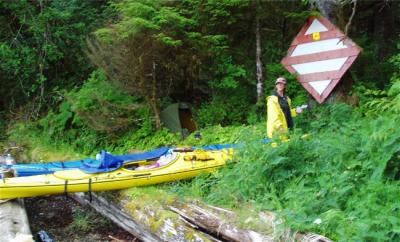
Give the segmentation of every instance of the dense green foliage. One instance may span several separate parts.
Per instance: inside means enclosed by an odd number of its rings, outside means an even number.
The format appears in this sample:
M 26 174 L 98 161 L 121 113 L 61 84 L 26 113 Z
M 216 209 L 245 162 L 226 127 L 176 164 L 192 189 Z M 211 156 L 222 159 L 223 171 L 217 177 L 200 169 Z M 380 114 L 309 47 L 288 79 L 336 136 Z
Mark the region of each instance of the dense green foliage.
M 303 231 L 312 231 L 322 233 L 335 240 L 342 241 L 392 241 L 400 239 L 400 219 L 397 215 L 400 204 L 397 197 L 400 192 L 399 174 L 400 132 L 394 128 L 399 121 L 398 112 L 391 113 L 398 103 L 399 93 L 392 98 L 393 109 L 376 117 L 363 117 L 359 111 L 343 104 L 329 106 L 312 110 L 308 115 L 317 120 L 309 123 L 308 130 L 311 136 L 306 139 L 300 138 L 298 134 L 294 134 L 289 142 L 280 143 L 275 149 L 269 145 L 247 141 L 245 148 L 239 150 L 232 164 L 215 175 L 207 176 L 190 183 L 183 183 L 179 186 L 170 189 L 175 192 L 182 193 L 186 196 L 197 196 L 215 204 L 233 207 L 239 207 L 246 203 L 252 202 L 258 209 L 277 211 L 290 227 Z M 256 137 L 259 133 L 252 131 L 244 134 L 245 137 Z
M 400 79 L 399 28 L 400 3 L 395 1 L 358 1 L 356 13 L 348 30 L 349 36 L 363 48 L 363 52 L 345 77 L 354 81 L 345 94 L 348 104 L 336 103 L 317 105 L 296 119 L 296 127 L 289 142 L 278 142 L 276 149 L 259 141 L 265 136 L 265 105 L 256 102 L 255 21 L 259 17 L 264 77 L 264 97 L 272 91 L 277 76 L 285 76 L 289 81 L 288 88 L 295 105 L 309 102 L 309 96 L 297 81 L 279 63 L 307 16 L 319 13 L 311 9 L 310 1 L 185 0 L 179 1 L 118 0 L 84 1 L 47 0 L 33 1 L 0 1 L 0 139 L 12 141 L 25 148 L 50 147 L 52 151 L 61 151 L 81 156 L 94 154 L 103 149 L 118 153 L 146 150 L 167 145 L 206 145 L 216 143 L 244 143 L 244 147 L 238 150 L 233 162 L 220 172 L 168 187 L 168 191 L 188 196 L 194 196 L 219 205 L 234 207 L 250 204 L 258 209 L 277 211 L 286 224 L 298 230 L 318 232 L 340 241 L 400 241 L 400 228 L 399 209 L 400 133 L 397 127 L 400 115 Z M 199 140 L 193 134 L 184 140 L 158 125 L 158 114 L 168 103 L 184 101 L 193 104 L 193 112 L 202 136 Z M 343 30 L 353 9 L 349 1 L 341 1 L 337 24 Z M 300 137 L 305 133 L 311 134 L 307 139 Z
M 386 94 L 381 92 L 368 92 L 363 94 L 368 101 L 358 108 L 343 104 L 335 104 L 313 109 L 304 115 L 298 124 L 303 129 L 293 132 L 290 142 L 279 142 L 277 147 L 248 140 L 243 137 L 259 137 L 259 130 L 246 130 L 241 139 L 247 145 L 239 150 L 232 164 L 215 175 L 198 178 L 192 183 L 182 183 L 171 188 L 173 192 L 202 198 L 216 204 L 233 207 L 238 207 L 246 203 L 253 203 L 260 210 L 274 210 L 293 228 L 303 231 L 316 231 L 338 241 L 396 241 L 400 239 L 400 219 L 397 215 L 400 208 L 400 204 L 397 198 L 400 193 L 400 155 L 400 132 L 396 127 L 400 120 L 400 81 L 399 74 L 400 70 L 399 53 L 391 58 L 391 62 L 398 68 L 391 79 L 393 84 Z M 300 138 L 303 133 L 311 134 L 306 138 Z M 376 93 L 385 96 L 378 99 Z
M 37 118 L 41 111 L 47 109 L 47 105 L 54 106 L 58 102 L 52 98 L 57 96 L 57 90 L 70 88 L 83 82 L 84 76 L 90 74 L 90 66 L 82 50 L 84 46 L 86 36 L 103 22 L 103 12 L 107 1 L 63 1 L 59 0 L 49 1 L 23 1 L 0 1 L 0 60 L 0 82 L 2 86 L 0 93 L 1 99 L 0 108 L 16 110 L 22 106 L 26 106 L 22 114 L 26 119 Z
M 140 148 L 140 140 L 144 137 L 154 135 L 155 130 L 150 117 L 148 107 L 142 104 L 139 99 L 129 95 L 118 89 L 108 82 L 103 72 L 95 71 L 80 89 L 74 89 L 64 94 L 63 99 L 58 109 L 54 111 L 49 111 L 46 117 L 34 122 L 26 124 L 20 124 L 10 131 L 10 138 L 24 143 L 24 136 L 30 135 L 34 139 L 33 142 L 54 146 L 67 144 L 73 148 L 79 153 L 88 154 L 94 153 L 103 148 L 112 149 L 122 143 L 126 147 L 135 147 Z M 166 137 L 175 137 L 171 134 L 167 135 L 164 130 L 158 132 L 163 133 L 167 141 L 172 141 Z M 155 146 L 169 144 L 160 140 Z M 130 141 L 126 141 L 124 137 L 130 137 Z M 133 146 L 131 142 L 138 145 Z

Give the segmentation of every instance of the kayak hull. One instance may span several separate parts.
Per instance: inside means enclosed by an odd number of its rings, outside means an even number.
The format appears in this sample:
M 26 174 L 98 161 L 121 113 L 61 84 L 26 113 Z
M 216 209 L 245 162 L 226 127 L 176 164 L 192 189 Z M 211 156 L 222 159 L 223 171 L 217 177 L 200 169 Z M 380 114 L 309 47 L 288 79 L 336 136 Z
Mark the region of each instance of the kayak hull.
M 175 159 L 171 163 L 161 167 L 149 169 L 132 170 L 125 167 L 119 169 L 111 172 L 95 174 L 88 174 L 78 169 L 59 171 L 52 174 L 40 175 L 25 177 L 20 177 L 6 178 L 0 181 L 0 199 L 7 199 L 38 196 L 74 192 L 102 191 L 111 190 L 124 189 L 136 186 L 143 186 L 168 182 L 191 178 L 203 173 L 211 172 L 225 165 L 228 160 L 232 158 L 232 150 L 222 150 L 218 151 L 207 151 L 206 154 L 207 159 L 201 160 L 195 158 L 199 157 L 198 151 L 178 153 Z
M 17 173 L 19 177 L 26 176 L 30 176 L 46 174 L 51 174 L 55 172 L 60 171 L 74 169 L 81 169 L 87 166 L 93 167 L 97 167 L 101 165 L 101 160 L 87 158 L 87 159 L 76 160 L 68 161 L 60 161 L 44 163 L 29 163 L 25 164 L 3 165 L 0 164 L 0 168 L 9 169 L 13 169 Z M 156 149 L 150 151 L 132 154 L 119 155 L 113 156 L 122 161 L 124 164 L 129 163 L 143 163 L 160 158 L 162 156 L 167 154 L 172 148 L 167 146 Z M 237 145 L 233 144 L 218 144 L 220 145 L 196 146 L 187 149 L 197 150 L 212 151 L 216 151 L 230 149 L 237 147 Z

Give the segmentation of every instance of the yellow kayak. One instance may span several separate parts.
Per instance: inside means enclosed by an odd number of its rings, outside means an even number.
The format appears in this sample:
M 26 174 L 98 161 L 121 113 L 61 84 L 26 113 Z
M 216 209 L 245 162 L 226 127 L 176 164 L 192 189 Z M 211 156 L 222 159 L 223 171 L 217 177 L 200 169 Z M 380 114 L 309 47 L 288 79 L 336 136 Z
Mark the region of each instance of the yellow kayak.
M 190 178 L 194 177 L 203 172 L 211 172 L 225 165 L 228 160 L 232 158 L 233 149 L 223 149 L 225 150 L 209 151 L 199 150 L 184 152 L 174 152 L 171 160 L 166 162 L 165 158 L 160 164 L 156 161 L 152 164 L 137 167 L 137 163 L 133 164 L 125 164 L 117 170 L 111 172 L 94 174 L 89 174 L 77 169 L 58 171 L 52 174 L 21 177 L 5 178 L 0 181 L 0 199 L 7 199 L 38 196 L 71 192 L 103 191 L 108 190 L 124 189 L 135 186 L 141 186 L 161 183 Z

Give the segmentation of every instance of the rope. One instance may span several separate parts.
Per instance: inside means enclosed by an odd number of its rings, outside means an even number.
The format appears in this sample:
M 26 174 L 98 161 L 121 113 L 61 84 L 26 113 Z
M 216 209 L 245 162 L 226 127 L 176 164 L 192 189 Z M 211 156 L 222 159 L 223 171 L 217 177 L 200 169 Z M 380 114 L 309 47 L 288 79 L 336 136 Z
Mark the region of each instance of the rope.
M 67 192 L 68 180 L 65 180 L 64 189 L 64 195 L 67 196 L 68 190 Z
M 92 200 L 92 180 L 93 179 L 89 178 L 89 185 L 88 183 L 89 187 L 89 191 L 88 189 L 89 197 L 89 201 L 91 204 Z

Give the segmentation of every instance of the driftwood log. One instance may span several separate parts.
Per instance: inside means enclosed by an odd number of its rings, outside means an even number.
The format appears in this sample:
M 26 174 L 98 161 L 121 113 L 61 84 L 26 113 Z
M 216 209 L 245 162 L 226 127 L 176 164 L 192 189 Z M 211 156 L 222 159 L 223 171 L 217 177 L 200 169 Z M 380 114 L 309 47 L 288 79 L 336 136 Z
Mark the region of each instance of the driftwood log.
M 92 194 L 91 199 L 87 194 L 81 193 L 73 193 L 75 194 L 70 194 L 75 200 L 82 204 L 91 206 L 97 211 L 108 218 L 127 231 L 142 241 L 146 242 L 163 241 L 172 241 L 176 242 L 193 241 L 199 242 L 206 241 L 220 241 L 207 234 L 197 230 L 195 227 L 190 226 L 178 216 L 174 213 L 153 204 L 149 204 L 141 209 L 133 209 L 128 206 L 112 202 L 97 194 Z
M 274 241 L 273 236 L 267 235 L 263 235 L 254 231 L 250 230 L 242 229 L 236 226 L 232 223 L 227 220 L 227 218 L 235 217 L 235 214 L 233 212 L 223 209 L 209 206 L 205 207 L 205 205 L 201 206 L 193 203 L 179 203 L 177 202 L 173 205 L 168 206 L 170 210 L 174 211 L 187 221 L 190 223 L 195 225 L 213 235 L 220 238 L 225 241 L 242 242 L 263 241 L 267 242 L 270 241 Z
M 269 212 L 259 213 L 256 218 L 249 218 L 260 222 L 263 228 L 263 232 L 257 232 L 249 229 L 241 228 L 235 220 L 237 216 L 234 212 L 224 209 L 196 202 L 180 202 L 175 200 L 165 204 L 158 203 L 155 201 L 145 202 L 144 205 L 135 205 L 135 201 L 127 203 L 122 200 L 112 202 L 101 195 L 97 194 L 92 194 L 92 200 L 90 203 L 88 194 L 81 193 L 71 194 L 79 203 L 91 206 L 99 212 L 113 221 L 124 229 L 143 241 L 224 241 L 247 242 L 291 241 L 314 242 L 328 242 L 332 241 L 322 235 L 297 233 L 287 229 L 283 229 L 279 226 L 282 222 L 277 219 L 275 214 Z
M 104 198 L 100 196 L 93 194 L 91 198 L 89 198 L 83 193 L 72 193 L 71 196 L 82 205 L 88 205 L 95 209 L 99 213 L 108 218 L 122 228 L 144 241 L 154 242 L 161 241 L 159 237 L 153 234 L 146 229 L 131 218 L 128 214 L 124 213 L 121 209 Z
M 16 199 L 7 201 L 0 202 L 0 242 L 21 241 L 31 241 L 33 242 L 28 220 L 23 200 L 21 199 Z
M 28 218 L 27 216 L 23 199 L 14 199 L 12 200 L 0 200 L 0 242 L 33 242 L 32 235 L 30 230 Z M 0 177 L 11 177 L 17 175 L 12 170 L 0 168 Z M 15 164 L 15 160 L 9 156 L 4 156 L 0 155 L 0 164 Z
M 278 226 L 283 222 L 278 220 L 275 214 L 271 212 L 267 212 L 259 213 L 257 220 L 264 224 L 262 226 L 267 228 L 268 234 L 256 232 L 252 230 L 239 228 L 232 220 L 235 220 L 236 214 L 233 212 L 225 209 L 203 204 L 200 205 L 194 202 L 188 203 L 175 203 L 175 206 L 169 206 L 169 208 L 177 213 L 185 219 L 211 234 L 215 235 L 225 241 L 240 242 L 254 242 L 285 241 L 318 242 L 332 242 L 331 240 L 321 235 L 310 233 L 305 234 L 291 231 L 290 229 L 283 229 Z

